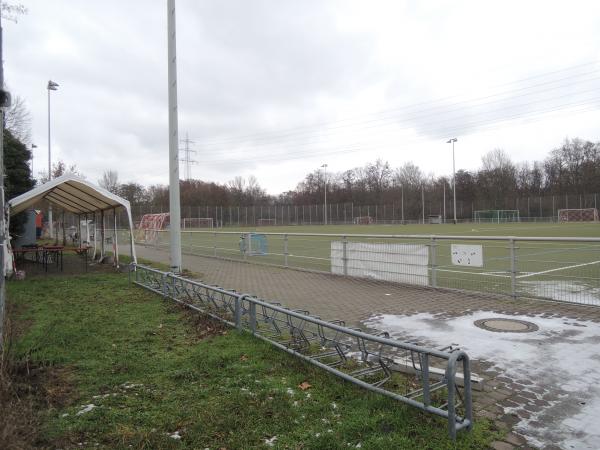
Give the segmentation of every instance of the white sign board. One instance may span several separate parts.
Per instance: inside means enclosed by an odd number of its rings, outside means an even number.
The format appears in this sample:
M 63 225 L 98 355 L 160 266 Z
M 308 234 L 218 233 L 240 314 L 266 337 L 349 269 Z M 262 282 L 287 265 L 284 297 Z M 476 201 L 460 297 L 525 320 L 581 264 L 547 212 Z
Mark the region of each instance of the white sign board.
M 358 242 L 347 242 L 346 247 L 346 257 L 344 261 L 344 243 L 339 241 L 331 241 L 331 273 L 359 277 L 425 286 L 429 285 L 428 263 L 429 259 L 428 249 L 427 245 L 409 244 L 385 244 Z
M 451 247 L 451 256 L 452 264 L 455 265 L 477 267 L 483 267 L 483 251 L 481 245 L 474 245 L 452 244 Z

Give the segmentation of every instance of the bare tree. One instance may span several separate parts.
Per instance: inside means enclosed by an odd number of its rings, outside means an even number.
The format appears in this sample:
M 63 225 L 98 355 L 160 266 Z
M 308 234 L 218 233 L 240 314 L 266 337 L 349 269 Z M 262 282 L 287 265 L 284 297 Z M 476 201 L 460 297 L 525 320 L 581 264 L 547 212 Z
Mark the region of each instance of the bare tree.
M 13 100 L 11 106 L 6 110 L 5 119 L 5 128 L 9 130 L 17 139 L 25 144 L 31 144 L 31 115 L 25 104 L 24 100 L 20 96 L 16 96 Z
M 120 185 L 118 179 L 118 175 L 117 171 L 112 170 L 108 169 L 110 170 L 105 170 L 100 180 L 98 180 L 98 184 L 105 189 L 112 193 L 117 194 L 119 190 Z
M 79 172 L 79 170 L 75 164 L 68 166 L 64 161 L 60 160 L 52 165 L 52 179 L 59 177 L 67 173 L 73 174 L 81 178 L 85 178 L 85 176 Z M 44 183 L 49 181 L 48 175 L 48 171 L 39 171 L 39 179 L 40 183 Z

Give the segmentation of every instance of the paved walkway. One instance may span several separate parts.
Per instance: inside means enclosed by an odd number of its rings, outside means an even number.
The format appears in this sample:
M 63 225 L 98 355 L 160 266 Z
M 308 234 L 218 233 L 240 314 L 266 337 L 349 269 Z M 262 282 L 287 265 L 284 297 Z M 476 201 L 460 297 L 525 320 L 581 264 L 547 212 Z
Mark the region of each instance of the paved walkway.
M 350 326 L 365 326 L 364 322 L 378 314 L 411 315 L 424 312 L 446 317 L 461 317 L 468 311 L 483 311 L 514 315 L 560 317 L 583 321 L 600 322 L 600 308 L 533 300 L 517 299 L 480 294 L 438 290 L 360 279 L 274 267 L 183 254 L 183 266 L 195 273 L 203 281 L 281 303 L 295 309 L 304 309 L 327 320 L 342 319 Z M 486 390 L 475 395 L 475 410 L 479 416 L 491 418 L 501 427 L 511 429 L 513 425 L 546 406 L 564 393 L 543 389 L 539 396 L 539 405 L 535 406 L 523 390 L 529 381 L 525 379 L 511 379 L 496 371 L 489 370 L 491 365 L 485 361 L 474 361 L 473 370 L 485 379 Z M 149 260 L 169 264 L 168 251 L 148 247 L 136 246 L 138 257 Z M 512 432 L 505 442 L 496 444 L 497 448 L 511 448 L 523 446 L 526 440 Z M 460 344 L 461 336 L 456 336 L 454 343 Z M 510 414 L 504 413 L 507 407 L 513 408 Z M 547 448 L 553 448 L 549 442 Z

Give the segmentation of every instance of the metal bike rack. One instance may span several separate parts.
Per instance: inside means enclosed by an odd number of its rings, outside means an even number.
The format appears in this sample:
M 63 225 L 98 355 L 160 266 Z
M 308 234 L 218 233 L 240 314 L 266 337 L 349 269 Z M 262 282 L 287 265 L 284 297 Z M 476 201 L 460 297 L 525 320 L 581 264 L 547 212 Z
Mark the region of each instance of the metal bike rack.
M 451 346 L 439 350 L 392 339 L 386 332 L 378 335 L 369 334 L 359 329 L 347 328 L 342 320 L 325 321 L 303 310 L 291 310 L 278 303 L 269 302 L 250 295 L 211 285 L 140 265 L 134 265 L 129 273 L 131 282 L 243 331 L 248 332 L 280 349 L 367 390 L 389 397 L 424 411 L 447 419 L 449 436 L 454 439 L 458 430 L 470 431 L 473 424 L 470 362 L 467 353 Z M 463 373 L 457 372 L 460 364 Z

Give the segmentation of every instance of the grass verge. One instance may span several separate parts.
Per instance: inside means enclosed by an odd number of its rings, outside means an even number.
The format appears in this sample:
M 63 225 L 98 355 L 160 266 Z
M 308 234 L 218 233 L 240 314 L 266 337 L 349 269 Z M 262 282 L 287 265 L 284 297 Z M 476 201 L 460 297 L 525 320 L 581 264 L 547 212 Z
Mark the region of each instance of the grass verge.
M 217 449 L 258 448 L 340 448 L 358 447 L 372 449 L 406 448 L 425 449 L 466 448 L 484 449 L 499 435 L 488 421 L 478 421 L 472 434 L 461 433 L 456 443 L 448 440 L 444 421 L 383 397 L 359 389 L 275 349 L 264 343 L 179 308 L 140 288 L 127 285 L 127 275 L 102 273 L 73 276 L 43 277 L 9 283 L 8 290 L 13 323 L 26 324 L 14 338 L 9 357 L 12 367 L 20 367 L 19 384 L 29 381 L 32 386 L 28 418 L 12 420 L 28 421 L 37 432 L 27 440 L 31 446 L 57 448 Z M 11 448 L 10 442 L 0 442 L 0 448 Z M 32 379 L 31 372 L 44 375 Z

